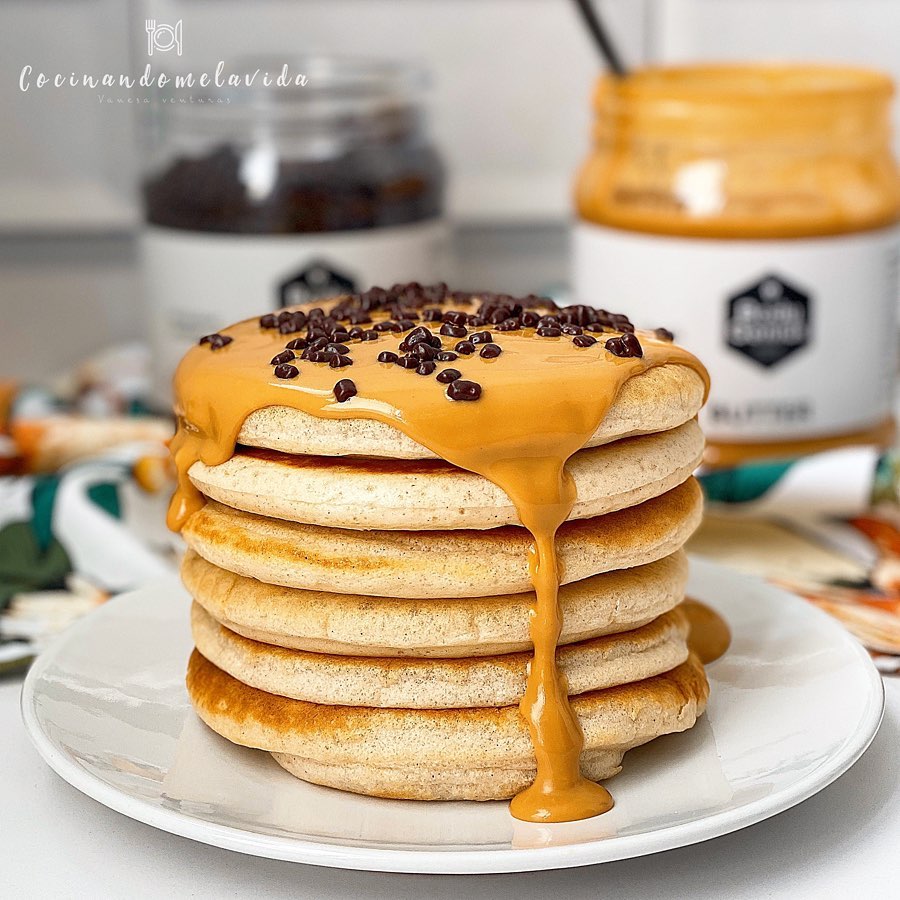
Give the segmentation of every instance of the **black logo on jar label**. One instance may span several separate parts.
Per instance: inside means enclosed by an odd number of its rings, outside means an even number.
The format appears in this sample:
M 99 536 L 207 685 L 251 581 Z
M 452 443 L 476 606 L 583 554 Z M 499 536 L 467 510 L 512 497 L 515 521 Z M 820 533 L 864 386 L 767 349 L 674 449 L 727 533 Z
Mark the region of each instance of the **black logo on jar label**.
M 305 303 L 315 299 L 353 292 L 356 290 L 356 282 L 350 275 L 340 270 L 323 260 L 316 260 L 309 263 L 301 270 L 279 284 L 279 301 L 281 307 L 285 307 Z
M 765 367 L 773 366 L 807 344 L 810 338 L 811 297 L 808 293 L 778 276 L 770 274 L 729 298 L 727 304 L 726 339 L 729 346 Z

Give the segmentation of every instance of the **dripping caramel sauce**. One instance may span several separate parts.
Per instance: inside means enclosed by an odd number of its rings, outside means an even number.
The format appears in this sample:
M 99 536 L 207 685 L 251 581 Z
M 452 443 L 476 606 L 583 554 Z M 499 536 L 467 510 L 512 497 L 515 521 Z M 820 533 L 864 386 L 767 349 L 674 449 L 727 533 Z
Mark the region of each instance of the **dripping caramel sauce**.
M 379 351 L 395 348 L 400 336 L 389 333 L 375 341 L 352 344 L 353 366 L 339 370 L 297 359 L 300 377 L 288 380 L 275 379 L 269 360 L 291 338 L 261 327 L 254 318 L 221 331 L 234 340 L 218 350 L 198 345 L 187 352 L 174 378 L 178 427 L 171 444 L 179 481 L 168 514 L 168 526 L 177 531 L 205 501 L 187 476 L 195 460 L 217 466 L 232 457 L 245 418 L 266 407 L 286 407 L 322 418 L 376 420 L 396 428 L 449 463 L 488 478 L 510 497 L 521 521 L 535 539 L 528 563 L 536 597 L 529 619 L 534 652 L 520 709 L 529 729 L 537 763 L 536 781 L 511 801 L 511 814 L 524 821 L 557 822 L 586 818 L 609 810 L 613 801 L 605 788 L 584 778 L 579 768 L 584 736 L 569 703 L 566 682 L 555 661 L 562 619 L 557 596 L 560 577 L 554 534 L 568 516 L 576 498 L 575 486 L 564 465 L 590 439 L 627 381 L 655 366 L 679 365 L 691 368 L 709 385 L 706 371 L 696 358 L 683 349 L 642 332 L 643 358 L 617 358 L 604 349 L 605 334 L 593 347 L 576 348 L 569 337 L 539 338 L 532 329 L 494 334 L 504 353 L 495 359 L 461 356 L 449 365 L 483 386 L 481 398 L 474 402 L 452 402 L 436 379 L 376 361 Z M 359 393 L 346 403 L 337 403 L 332 390 L 337 380 L 350 377 Z M 452 349 L 457 339 L 443 338 L 444 349 Z

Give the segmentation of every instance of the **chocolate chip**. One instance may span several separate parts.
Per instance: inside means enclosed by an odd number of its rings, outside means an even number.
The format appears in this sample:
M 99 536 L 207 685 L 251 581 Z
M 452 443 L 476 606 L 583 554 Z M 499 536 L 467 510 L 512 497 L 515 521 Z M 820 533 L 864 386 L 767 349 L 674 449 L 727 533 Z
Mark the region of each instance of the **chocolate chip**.
M 442 312 L 440 308 L 435 307 L 431 308 L 423 309 L 421 315 L 421 319 L 426 322 L 438 322 L 442 320 Z
M 486 324 L 486 320 L 482 317 L 477 315 L 468 315 L 466 319 L 466 324 L 471 327 L 480 327 Z
M 286 348 L 290 350 L 301 350 L 306 349 L 309 343 L 307 339 L 303 338 L 294 338 L 286 344 Z
M 397 365 L 405 369 L 413 369 L 417 368 L 421 361 L 420 359 L 413 355 L 401 356 L 397 361 Z
M 605 326 L 599 321 L 595 321 L 587 324 L 584 328 L 588 331 L 596 333 L 601 333 L 605 330 Z
M 597 343 L 597 339 L 589 335 L 583 334 L 579 334 L 573 338 L 573 344 L 578 347 L 583 348 L 589 347 Z
M 503 352 L 499 345 L 492 343 L 488 343 L 483 346 L 480 352 L 480 356 L 486 359 L 492 359 L 498 357 Z
M 443 313 L 442 318 L 442 322 L 459 326 L 465 325 L 469 317 L 467 313 L 455 310 L 451 310 Z
M 606 341 L 605 347 L 609 352 L 618 357 L 643 357 L 643 350 L 637 337 L 632 333 L 625 332 L 618 338 L 612 338 Z
M 278 329 L 281 334 L 291 334 L 300 331 L 306 323 L 292 317 L 288 319 L 279 322 Z
M 212 350 L 220 349 L 233 341 L 233 337 L 216 333 L 214 333 L 201 337 L 198 343 L 201 345 L 208 344 Z
M 458 358 L 458 354 L 454 352 L 450 351 L 441 351 L 436 353 L 435 358 L 437 361 L 444 362 L 448 362 L 456 360 Z
M 362 336 L 361 340 L 366 341 L 378 340 L 380 335 L 378 331 L 373 329 L 368 329 Z
M 536 312 L 529 310 L 522 313 L 521 320 L 523 327 L 536 327 L 541 317 Z
M 323 350 L 314 350 L 311 348 L 307 348 L 301 355 L 301 359 L 307 360 L 314 363 L 329 363 L 333 354 Z
M 377 356 L 377 361 L 381 363 L 387 363 L 392 364 L 397 362 L 399 357 L 396 353 L 389 351 L 383 351 Z
M 538 328 L 545 327 L 555 327 L 559 326 L 559 321 L 558 317 L 551 315 L 546 315 L 539 318 L 537 325 Z
M 669 330 L 663 327 L 655 329 L 654 334 L 657 339 L 662 341 L 673 342 L 674 340 L 674 334 Z
M 299 370 L 296 366 L 289 364 L 283 364 L 275 366 L 274 375 L 281 379 L 291 379 L 297 377 L 299 374 Z
M 345 344 L 333 342 L 329 342 L 331 343 L 326 344 L 324 349 L 341 354 L 345 354 L 350 350 Z
M 434 360 L 437 354 L 435 348 L 423 341 L 415 345 L 410 352 L 421 359 L 426 360 Z
M 471 341 L 465 340 L 457 343 L 454 348 L 457 353 L 463 355 L 468 355 L 475 352 L 475 346 Z
M 556 326 L 543 326 L 536 329 L 536 335 L 543 337 L 557 337 L 561 336 L 561 329 Z
M 396 322 L 390 320 L 386 321 L 377 322 L 373 327 L 376 332 L 382 332 L 391 331 L 395 332 L 400 330 Z
M 418 375 L 431 375 L 436 369 L 436 363 L 429 360 L 424 360 L 417 366 L 416 371 Z
M 518 318 L 509 318 L 495 325 L 495 330 L 499 332 L 506 332 L 518 330 L 522 327 Z
M 356 340 L 364 340 L 365 331 L 366 330 L 358 326 L 356 326 L 351 328 L 348 334 L 349 339 Z
M 562 334 L 567 335 L 580 335 L 584 332 L 581 326 L 568 324 L 562 326 L 561 329 Z
M 296 354 L 290 349 L 285 349 L 273 357 L 270 361 L 270 365 L 279 365 L 287 363 L 296 358 Z
M 489 331 L 475 332 L 469 336 L 469 341 L 473 344 L 485 344 L 493 342 L 493 334 Z
M 357 395 L 357 389 L 355 383 L 349 379 L 342 379 L 335 384 L 333 389 L 336 401 L 342 403 Z
M 465 337 L 468 333 L 468 329 L 462 325 L 458 325 L 447 322 L 440 327 L 440 334 L 448 337 L 461 338 Z
M 335 353 L 329 358 L 329 366 L 332 368 L 339 368 L 349 366 L 353 364 L 353 359 L 348 356 Z
M 459 378 L 451 382 L 448 386 L 446 392 L 447 396 L 452 400 L 459 401 L 472 401 L 477 400 L 481 396 L 482 390 L 481 386 L 477 383 Z
M 278 320 L 274 313 L 270 313 L 264 315 L 259 318 L 259 327 L 266 329 L 273 329 L 278 327 Z
M 398 328 L 397 330 L 401 332 L 405 331 L 409 331 L 415 327 L 415 322 L 408 318 L 404 318 L 397 321 Z
M 338 329 L 332 333 L 331 338 L 332 342 L 337 343 L 344 343 L 350 339 L 350 335 L 348 331 Z
M 436 380 L 441 383 L 448 384 L 462 377 L 461 374 L 458 370 L 451 368 L 447 369 L 443 370 L 436 376 Z

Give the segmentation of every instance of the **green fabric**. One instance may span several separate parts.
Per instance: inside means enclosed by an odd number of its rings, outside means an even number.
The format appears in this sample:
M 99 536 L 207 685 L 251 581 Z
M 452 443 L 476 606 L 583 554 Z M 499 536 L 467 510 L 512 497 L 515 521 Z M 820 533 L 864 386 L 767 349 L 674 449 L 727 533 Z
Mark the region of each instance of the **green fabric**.
M 794 464 L 796 460 L 772 463 L 751 463 L 736 469 L 709 472 L 699 478 L 709 500 L 727 503 L 742 503 L 758 499 L 768 492 Z
M 9 523 L 0 530 L 0 610 L 6 607 L 14 595 L 23 592 L 65 587 L 65 578 L 72 570 L 70 558 L 60 543 L 51 536 L 43 545 L 31 523 L 25 522 Z

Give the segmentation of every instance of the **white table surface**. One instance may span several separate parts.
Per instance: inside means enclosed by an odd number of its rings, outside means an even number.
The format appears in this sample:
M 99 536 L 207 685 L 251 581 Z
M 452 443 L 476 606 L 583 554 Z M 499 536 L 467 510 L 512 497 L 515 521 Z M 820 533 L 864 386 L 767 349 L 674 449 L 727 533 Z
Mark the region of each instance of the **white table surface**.
M 40 760 L 27 738 L 19 716 L 20 679 L 6 677 L 0 685 L 0 897 L 31 898 L 269 897 L 328 898 L 465 898 L 566 900 L 570 898 L 760 898 L 838 898 L 867 900 L 900 896 L 900 679 L 888 680 L 886 718 L 872 746 L 852 769 L 830 787 L 794 809 L 752 827 L 709 842 L 640 859 L 564 871 L 492 876 L 416 876 L 346 872 L 244 856 L 170 835 L 124 817 L 85 797 L 58 777 Z

